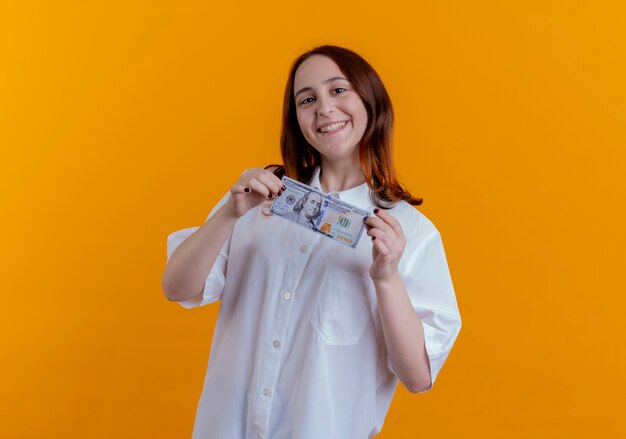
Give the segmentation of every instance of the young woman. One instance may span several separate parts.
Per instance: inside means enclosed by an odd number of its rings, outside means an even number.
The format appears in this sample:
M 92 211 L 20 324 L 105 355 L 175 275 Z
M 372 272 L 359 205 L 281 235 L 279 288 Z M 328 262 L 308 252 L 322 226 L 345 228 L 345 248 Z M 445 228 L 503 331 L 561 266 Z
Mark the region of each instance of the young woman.
M 398 184 L 394 171 L 390 143 L 393 119 L 391 102 L 379 76 L 363 58 L 348 49 L 323 45 L 299 56 L 291 67 L 285 92 L 281 146 L 284 166 L 248 169 L 221 199 L 202 226 L 177 231 L 168 237 L 168 259 L 163 278 L 163 288 L 167 298 L 189 308 L 221 300 L 204 387 L 198 406 L 193 438 L 345 439 L 374 437 L 381 429 L 399 379 L 410 392 L 429 391 L 460 330 L 461 322 L 440 235 L 434 225 L 413 206 L 421 203 Z M 373 213 L 365 222 L 368 236 L 363 235 L 356 249 L 345 246 L 283 218 L 264 214 L 262 206 L 285 190 L 279 177 L 284 174 Z

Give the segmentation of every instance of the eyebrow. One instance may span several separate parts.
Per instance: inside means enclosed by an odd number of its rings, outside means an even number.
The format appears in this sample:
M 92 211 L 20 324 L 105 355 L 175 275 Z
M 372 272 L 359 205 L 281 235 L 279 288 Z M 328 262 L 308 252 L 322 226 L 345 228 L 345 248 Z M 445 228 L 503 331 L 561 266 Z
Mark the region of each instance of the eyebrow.
M 334 76 L 336 77 L 332 77 L 323 81 L 323 84 L 326 84 L 336 80 L 346 80 L 347 82 L 347 78 L 340 76 Z M 300 90 L 294 95 L 294 98 L 298 96 L 301 92 L 302 93 L 306 91 L 310 91 L 313 89 L 310 87 L 305 87 Z

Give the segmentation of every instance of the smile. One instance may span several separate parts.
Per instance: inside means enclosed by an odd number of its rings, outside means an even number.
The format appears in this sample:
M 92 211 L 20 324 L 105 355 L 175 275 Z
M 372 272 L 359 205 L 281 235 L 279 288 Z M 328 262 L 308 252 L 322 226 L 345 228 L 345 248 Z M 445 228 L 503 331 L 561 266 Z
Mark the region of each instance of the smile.
M 323 127 L 319 129 L 320 132 L 325 133 L 331 133 L 335 132 L 339 130 L 347 125 L 348 121 L 342 121 L 344 122 L 339 122 L 329 125 Z

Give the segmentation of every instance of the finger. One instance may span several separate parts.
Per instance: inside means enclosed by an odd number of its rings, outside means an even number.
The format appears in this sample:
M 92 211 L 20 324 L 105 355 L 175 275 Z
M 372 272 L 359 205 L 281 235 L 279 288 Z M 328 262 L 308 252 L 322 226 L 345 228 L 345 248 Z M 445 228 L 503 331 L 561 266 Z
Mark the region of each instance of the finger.
M 274 172 L 276 168 L 265 168 L 265 171 L 270 174 L 271 179 L 274 181 L 280 186 L 282 191 L 283 191 L 287 190 L 282 181 Z
M 262 203 L 261 206 L 261 211 L 264 216 L 272 216 L 273 214 L 268 206 L 264 206 L 265 203 Z
M 274 181 L 279 185 L 281 190 L 284 191 L 287 189 L 282 180 L 273 173 L 274 172 L 267 171 L 270 172 L 270 175 L 273 180 Z
M 265 197 L 269 198 L 273 198 L 273 196 L 271 192 L 265 185 L 260 182 L 255 178 L 251 178 L 248 182 L 249 187 L 255 192 L 264 196 Z
M 230 190 L 231 194 L 236 195 L 244 194 L 252 192 L 250 188 L 243 185 L 236 185 L 238 184 L 231 186 Z
M 381 256 L 385 257 L 389 255 L 390 254 L 390 250 L 388 246 L 384 243 L 382 239 L 378 239 L 374 237 L 373 236 L 372 243 L 372 244 L 374 248 Z
M 377 217 L 381 219 L 393 229 L 396 234 L 400 237 L 404 238 L 403 230 L 398 220 L 390 214 L 381 209 L 374 209 L 374 213 Z
M 259 182 L 266 186 L 269 191 L 276 195 L 282 190 L 282 183 L 277 177 L 273 175 L 270 171 L 265 170 L 255 177 Z
M 395 241 L 392 236 L 386 233 L 381 230 L 376 228 L 371 228 L 373 229 L 368 230 L 367 234 L 372 237 L 372 241 L 382 241 L 389 250 L 393 249 L 395 246 Z
M 368 219 L 366 223 L 366 226 L 377 228 L 386 232 L 389 233 L 395 234 L 395 232 L 392 227 L 385 222 L 380 218 L 379 218 L 375 216 L 373 217 L 368 217 Z

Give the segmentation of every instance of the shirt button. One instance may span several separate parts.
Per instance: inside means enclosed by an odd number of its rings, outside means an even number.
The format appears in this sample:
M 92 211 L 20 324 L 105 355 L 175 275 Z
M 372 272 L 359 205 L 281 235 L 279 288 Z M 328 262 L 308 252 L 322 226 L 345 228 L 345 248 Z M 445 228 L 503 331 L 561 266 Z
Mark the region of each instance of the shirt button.
M 308 249 L 308 246 L 306 245 L 302 245 L 299 250 L 300 250 L 301 253 L 307 253 Z
M 281 345 L 280 341 L 276 340 L 275 339 L 272 343 L 273 347 L 278 348 L 281 346 Z
M 284 295 L 284 299 L 286 300 L 290 300 L 291 296 L 291 293 L 289 292 L 285 292 Z
M 269 388 L 265 388 L 264 390 L 263 388 L 263 395 L 267 397 L 271 396 L 272 393 L 270 389 Z

